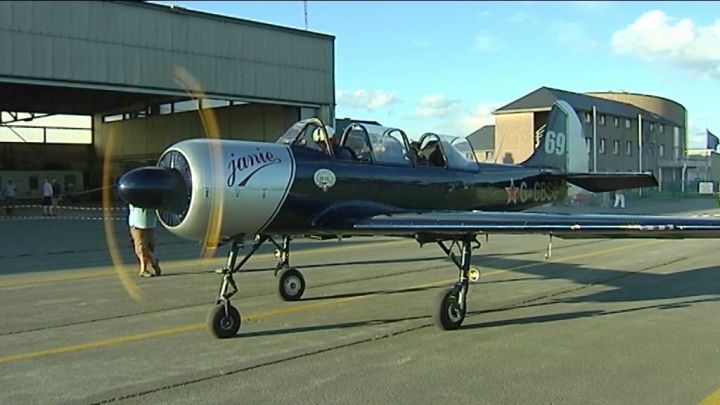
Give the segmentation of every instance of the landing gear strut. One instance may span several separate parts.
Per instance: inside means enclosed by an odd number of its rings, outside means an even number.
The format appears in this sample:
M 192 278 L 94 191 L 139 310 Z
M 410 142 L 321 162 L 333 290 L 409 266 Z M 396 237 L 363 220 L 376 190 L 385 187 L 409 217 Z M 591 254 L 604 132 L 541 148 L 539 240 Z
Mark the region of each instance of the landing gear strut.
M 458 282 L 453 286 L 441 292 L 438 296 L 435 302 L 434 320 L 437 326 L 445 330 L 454 330 L 460 328 L 464 320 L 467 308 L 467 295 L 470 281 L 477 281 L 480 276 L 478 268 L 470 268 L 473 239 L 468 237 L 462 240 L 456 241 L 449 247 L 445 245 L 442 241 L 438 241 L 438 244 L 445 253 L 450 257 L 457 267 L 459 271 Z M 456 256 L 452 251 L 452 246 L 457 243 L 461 247 L 461 257 L 459 262 Z M 474 240 L 479 248 L 480 244 L 477 240 Z
M 206 323 L 211 334 L 217 338 L 228 338 L 236 335 L 241 325 L 241 316 L 238 310 L 230 304 L 230 298 L 239 291 L 233 276 L 267 240 L 271 241 L 278 249 L 277 254 L 279 262 L 275 269 L 275 274 L 278 278 L 278 291 L 282 298 L 288 301 L 294 301 L 300 299 L 305 289 L 305 281 L 302 275 L 297 269 L 289 267 L 289 236 L 284 237 L 282 246 L 266 235 L 259 235 L 249 252 L 237 263 L 238 253 L 242 244 L 242 240 L 233 240 L 226 266 L 219 270 L 223 276 L 216 305 L 208 315 Z
M 281 246 L 271 239 L 269 240 L 277 247 L 276 256 L 279 261 L 273 272 L 278 280 L 278 294 L 284 301 L 298 301 L 302 296 L 305 289 L 305 281 L 302 273 L 295 268 L 291 267 L 289 263 L 290 251 L 290 242 L 291 238 L 288 236 L 284 236 L 282 246 Z

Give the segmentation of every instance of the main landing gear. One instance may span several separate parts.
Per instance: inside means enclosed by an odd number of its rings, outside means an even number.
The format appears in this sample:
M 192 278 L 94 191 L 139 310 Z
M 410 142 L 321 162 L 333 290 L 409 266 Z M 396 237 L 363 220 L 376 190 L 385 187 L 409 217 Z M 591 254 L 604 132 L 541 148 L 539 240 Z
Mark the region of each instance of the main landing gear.
M 278 259 L 278 263 L 274 271 L 275 276 L 278 280 L 278 295 L 286 301 L 298 301 L 302 296 L 305 289 L 305 281 L 300 271 L 295 268 L 289 266 L 290 249 L 289 245 L 291 240 L 289 236 L 284 236 L 282 246 L 277 244 L 274 240 L 270 239 L 277 249 L 275 253 Z
M 226 267 L 221 270 L 223 277 L 216 306 L 209 312 L 207 319 L 207 325 L 211 334 L 218 338 L 228 338 L 236 335 L 241 325 L 241 316 L 238 310 L 230 304 L 230 298 L 239 291 L 233 276 L 267 240 L 271 241 L 277 248 L 276 255 L 278 259 L 278 264 L 275 269 L 275 275 L 278 279 L 278 294 L 287 301 L 295 301 L 300 299 L 305 289 L 305 279 L 298 270 L 289 266 L 290 236 L 284 236 L 282 245 L 277 244 L 271 237 L 264 235 L 259 235 L 249 252 L 237 263 L 238 255 L 241 245 L 241 241 L 233 240 Z
M 466 238 L 466 239 L 453 241 L 449 247 L 441 241 L 436 242 L 457 267 L 459 271 L 458 282 L 453 286 L 441 292 L 437 297 L 435 303 L 435 309 L 433 317 L 437 326 L 445 330 L 454 330 L 460 328 L 465 318 L 467 307 L 467 295 L 470 281 L 476 282 L 480 277 L 480 273 L 478 269 L 470 266 L 471 262 L 472 242 L 476 242 L 476 247 L 480 247 L 480 243 L 477 239 Z M 455 244 L 459 245 L 461 252 L 460 262 L 451 250 Z

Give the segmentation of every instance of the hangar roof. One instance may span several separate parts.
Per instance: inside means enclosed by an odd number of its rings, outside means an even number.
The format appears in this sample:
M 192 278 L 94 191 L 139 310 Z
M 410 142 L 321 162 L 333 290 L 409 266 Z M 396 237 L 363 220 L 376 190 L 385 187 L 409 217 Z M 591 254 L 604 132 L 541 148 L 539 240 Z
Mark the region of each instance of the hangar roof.
M 116 1 L 106 2 L 38 2 L 10 1 L 0 3 L 0 44 L 4 49 L 0 64 L 0 110 L 70 114 L 112 113 L 137 107 L 188 99 L 191 91 L 199 97 L 309 107 L 334 106 L 334 37 L 330 35 L 145 2 Z
M 112 1 L 114 2 L 132 6 L 153 8 L 159 10 L 179 14 L 183 14 L 210 19 L 218 21 L 223 21 L 232 23 L 236 23 L 289 32 L 296 35 L 305 35 L 334 40 L 335 36 L 307 30 L 302 30 L 284 26 L 244 19 L 236 17 L 215 14 L 189 9 L 175 5 L 167 6 L 146 1 L 135 2 L 133 1 Z

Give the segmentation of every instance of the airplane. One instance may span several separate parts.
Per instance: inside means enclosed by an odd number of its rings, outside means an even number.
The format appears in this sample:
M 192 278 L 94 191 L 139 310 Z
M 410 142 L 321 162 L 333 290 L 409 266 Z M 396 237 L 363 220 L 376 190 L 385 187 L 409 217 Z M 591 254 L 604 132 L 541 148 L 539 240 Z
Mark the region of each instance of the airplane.
M 214 247 L 231 244 L 216 303 L 206 319 L 209 332 L 218 339 L 237 335 L 242 321 L 240 313 L 231 303 L 231 297 L 239 291 L 234 276 L 265 242 L 276 245 L 278 294 L 286 301 L 300 300 L 307 286 L 300 270 L 290 266 L 290 243 L 293 236 L 301 235 L 325 239 L 347 236 L 388 236 L 414 238 L 419 244 L 436 243 L 458 268 L 457 282 L 439 294 L 432 318 L 444 330 L 460 329 L 466 315 L 469 284 L 479 278 L 479 270 L 471 265 L 472 250 L 480 246 L 479 234 L 542 234 L 567 238 L 720 238 L 720 220 L 711 218 L 596 214 L 552 214 L 521 211 L 563 200 L 577 188 L 598 192 L 657 186 L 657 181 L 651 173 L 588 173 L 588 156 L 580 121 L 570 104 L 559 99 L 552 106 L 544 133 L 531 157 L 519 164 L 477 163 L 467 139 L 426 132 L 414 143 L 401 129 L 356 123 L 349 125 L 338 138 L 317 118 L 304 119 L 291 126 L 275 143 L 199 138 L 183 140 L 165 149 L 155 166 L 139 167 L 122 174 L 116 185 L 120 196 L 128 204 L 156 210 L 160 222 L 170 233 Z M 254 242 L 242 258 L 239 251 L 248 238 Z

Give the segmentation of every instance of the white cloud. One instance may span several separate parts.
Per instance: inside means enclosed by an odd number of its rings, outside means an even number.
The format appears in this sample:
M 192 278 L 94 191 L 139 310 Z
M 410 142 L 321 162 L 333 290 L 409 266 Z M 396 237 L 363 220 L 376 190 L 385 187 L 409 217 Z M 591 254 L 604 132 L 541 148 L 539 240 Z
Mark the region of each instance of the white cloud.
M 628 26 L 614 33 L 612 37 L 612 46 L 615 53 L 636 55 L 644 59 L 653 61 L 657 60 L 702 73 L 709 77 L 720 78 L 720 18 L 713 25 L 705 26 L 698 26 L 689 18 L 679 19 L 670 17 L 660 10 L 654 10 L 645 13 Z
M 416 116 L 422 118 L 444 118 L 455 115 L 461 107 L 459 100 L 446 98 L 443 94 L 431 94 L 422 97 L 419 101 L 415 113 Z
M 474 44 L 475 49 L 480 51 L 489 53 L 496 52 L 499 48 L 499 43 L 498 38 L 488 33 L 484 32 L 476 36 Z
M 494 125 L 495 120 L 493 112 L 502 105 L 498 103 L 482 103 L 467 114 L 461 118 L 459 126 L 462 135 L 466 136 L 478 129 L 486 125 Z
M 400 98 L 395 93 L 383 90 L 373 90 L 371 91 L 360 89 L 353 92 L 338 90 L 336 96 L 337 104 L 344 107 L 353 108 L 359 108 L 371 110 L 380 109 L 401 102 Z
M 416 119 L 415 124 L 419 127 L 418 134 L 428 131 L 458 136 L 466 136 L 485 125 L 494 123 L 493 111 L 500 107 L 500 103 L 483 102 L 472 108 L 468 108 L 459 100 L 449 98 L 441 94 L 431 94 L 420 99 L 414 117 Z

